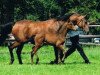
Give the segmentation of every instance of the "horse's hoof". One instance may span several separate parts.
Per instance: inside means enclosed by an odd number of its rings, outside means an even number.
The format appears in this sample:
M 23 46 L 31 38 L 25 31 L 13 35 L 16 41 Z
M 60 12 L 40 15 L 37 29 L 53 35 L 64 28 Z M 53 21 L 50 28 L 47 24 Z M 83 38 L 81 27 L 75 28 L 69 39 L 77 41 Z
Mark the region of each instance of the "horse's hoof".
M 14 61 L 14 59 L 10 59 L 12 60 L 10 61 L 9 65 L 12 65 Z
M 58 62 L 56 61 L 51 61 L 50 64 L 58 64 Z
M 39 62 L 36 62 L 36 64 L 39 64 Z
M 92 62 L 88 61 L 85 61 L 86 64 L 90 64 Z
M 63 63 L 61 64 L 64 64 L 64 60 L 60 61 Z
M 13 63 L 14 62 L 10 62 L 9 65 L 12 65 Z
M 21 65 L 24 63 L 21 63 L 23 62 L 19 63 Z
M 39 62 L 39 58 L 36 59 L 36 64 L 40 63 Z
M 9 65 L 12 65 L 12 63 L 9 63 Z
M 54 64 L 54 61 L 51 61 L 50 64 Z
M 33 63 L 30 64 L 33 65 Z

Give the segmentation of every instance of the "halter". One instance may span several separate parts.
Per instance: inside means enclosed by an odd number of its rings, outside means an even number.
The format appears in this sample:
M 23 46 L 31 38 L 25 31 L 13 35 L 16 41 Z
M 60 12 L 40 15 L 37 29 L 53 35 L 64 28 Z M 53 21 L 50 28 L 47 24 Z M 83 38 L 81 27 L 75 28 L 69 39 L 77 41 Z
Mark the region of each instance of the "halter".
M 83 19 L 83 18 L 77 23 L 78 26 L 80 22 L 81 23 Z M 82 28 L 86 25 L 82 25 L 81 29 Z

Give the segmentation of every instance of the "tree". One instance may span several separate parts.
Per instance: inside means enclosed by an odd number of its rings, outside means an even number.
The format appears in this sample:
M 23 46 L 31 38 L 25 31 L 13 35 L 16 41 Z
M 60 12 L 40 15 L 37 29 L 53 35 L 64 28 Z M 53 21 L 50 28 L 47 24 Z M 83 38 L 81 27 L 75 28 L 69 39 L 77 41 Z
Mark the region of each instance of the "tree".
M 14 0 L 2 0 L 1 3 L 0 7 L 1 11 L 0 22 L 2 24 L 10 22 L 13 22 L 14 20 Z
M 62 16 L 69 13 L 76 13 L 74 12 L 79 13 L 85 15 L 87 14 L 89 18 L 88 21 L 89 19 L 90 23 L 95 24 L 100 24 L 100 0 L 90 0 L 92 1 L 88 0 L 1 0 L 0 5 L 0 24 L 8 23 L 8 22 L 21 20 L 24 19 L 37 20 L 46 20 L 52 18 L 56 18 L 58 16 Z

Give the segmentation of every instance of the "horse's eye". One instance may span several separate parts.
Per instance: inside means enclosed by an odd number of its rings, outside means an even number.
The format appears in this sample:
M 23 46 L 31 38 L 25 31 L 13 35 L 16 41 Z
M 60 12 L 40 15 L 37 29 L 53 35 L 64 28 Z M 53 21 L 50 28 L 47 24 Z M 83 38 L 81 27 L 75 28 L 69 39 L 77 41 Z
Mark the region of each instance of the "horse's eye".
M 84 23 L 87 24 L 87 22 Z
M 77 23 L 76 21 L 72 21 L 72 22 L 75 26 Z

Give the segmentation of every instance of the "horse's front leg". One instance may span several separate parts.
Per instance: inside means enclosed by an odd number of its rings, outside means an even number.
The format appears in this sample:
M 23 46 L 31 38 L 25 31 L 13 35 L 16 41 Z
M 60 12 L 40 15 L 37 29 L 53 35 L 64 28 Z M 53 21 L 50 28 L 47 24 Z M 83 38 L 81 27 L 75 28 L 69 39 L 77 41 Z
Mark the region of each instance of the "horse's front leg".
M 35 54 L 37 58 L 36 60 L 36 64 L 38 64 L 39 60 L 39 58 L 36 52 L 37 52 L 37 51 L 41 46 L 43 42 L 44 39 L 42 38 L 45 38 L 40 35 L 37 35 L 34 40 L 35 41 L 35 45 L 33 49 L 32 47 L 31 56 L 31 64 L 33 64 L 33 58 Z
M 61 63 L 64 55 L 64 50 L 63 45 L 56 46 L 58 47 L 58 63 Z
M 31 55 L 31 64 L 33 64 L 33 58 L 35 54 L 37 58 L 36 60 L 36 64 L 38 64 L 39 60 L 39 58 L 36 52 L 37 52 L 37 51 L 39 47 L 40 46 L 36 45 L 34 46 L 36 47 L 32 48 Z

